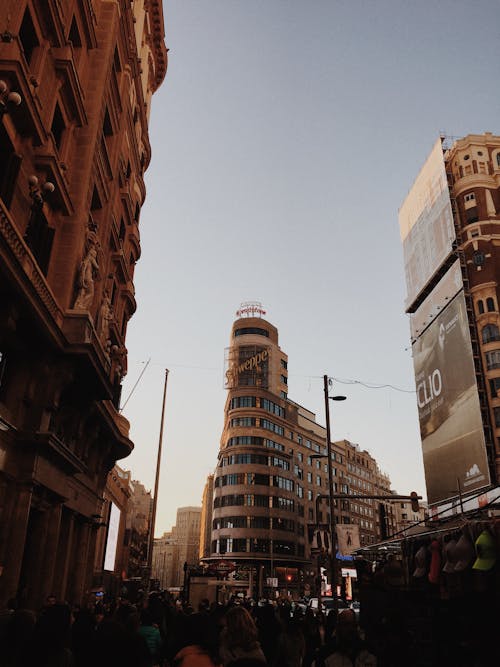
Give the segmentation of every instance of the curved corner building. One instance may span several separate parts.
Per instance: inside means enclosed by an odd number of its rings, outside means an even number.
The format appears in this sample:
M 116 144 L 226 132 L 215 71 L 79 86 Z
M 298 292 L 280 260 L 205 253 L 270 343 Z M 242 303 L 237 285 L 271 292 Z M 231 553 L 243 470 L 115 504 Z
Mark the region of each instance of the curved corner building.
M 304 490 L 304 477 L 315 483 L 319 492 L 327 493 L 326 462 L 309 458 L 314 453 L 324 453 L 325 429 L 315 423 L 314 415 L 287 398 L 288 372 L 288 356 L 279 348 L 277 328 L 251 311 L 251 317 L 241 317 L 233 323 L 230 345 L 226 352 L 226 385 L 228 392 L 225 408 L 225 420 L 214 484 L 211 558 L 224 556 L 235 562 L 240 570 L 252 565 L 262 587 L 271 576 L 280 587 L 297 588 L 309 572 L 304 572 L 305 565 L 310 563 L 308 556 L 306 523 L 314 521 L 314 502 L 312 489 Z M 309 463 L 310 473 L 303 470 Z

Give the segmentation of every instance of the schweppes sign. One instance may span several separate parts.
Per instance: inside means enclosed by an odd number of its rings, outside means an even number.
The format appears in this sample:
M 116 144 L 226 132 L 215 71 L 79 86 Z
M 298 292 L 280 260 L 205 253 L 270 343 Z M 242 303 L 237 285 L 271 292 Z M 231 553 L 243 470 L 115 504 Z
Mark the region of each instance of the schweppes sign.
M 269 359 L 269 351 L 264 349 L 238 365 L 234 364 L 226 371 L 226 386 L 232 386 L 237 383 L 238 377 L 242 372 L 254 370 L 261 373 L 261 364 Z

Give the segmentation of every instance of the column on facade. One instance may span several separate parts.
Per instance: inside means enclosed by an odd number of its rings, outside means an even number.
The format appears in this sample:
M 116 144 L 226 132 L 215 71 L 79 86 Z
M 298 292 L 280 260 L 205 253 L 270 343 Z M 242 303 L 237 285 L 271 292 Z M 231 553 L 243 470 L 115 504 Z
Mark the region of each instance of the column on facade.
M 58 548 L 55 557 L 55 569 L 57 576 L 53 585 L 54 589 L 53 591 L 56 598 L 61 600 L 66 599 L 70 574 L 70 570 L 74 548 L 74 535 L 75 515 L 73 511 L 63 506 L 62 510 Z
M 1 564 L 3 568 L 0 578 L 0 605 L 5 606 L 8 600 L 17 596 L 22 564 L 22 555 L 24 551 L 32 493 L 31 487 L 23 486 L 16 486 L 12 483 L 8 483 L 5 489 L 10 497 L 5 514 L 5 519 L 2 518 L 2 546 L 3 556 Z
M 81 602 L 85 588 L 87 568 L 89 557 L 90 535 L 91 528 L 89 522 L 80 516 L 76 522 L 76 533 L 75 537 L 76 541 L 74 555 L 70 573 L 70 586 L 68 587 L 70 592 L 70 602 L 79 603 Z

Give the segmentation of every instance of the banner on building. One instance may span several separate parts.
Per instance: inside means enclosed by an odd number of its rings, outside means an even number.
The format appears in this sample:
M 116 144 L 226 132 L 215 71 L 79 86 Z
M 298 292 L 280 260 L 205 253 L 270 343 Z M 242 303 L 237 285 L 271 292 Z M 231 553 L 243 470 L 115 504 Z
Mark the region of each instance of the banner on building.
M 402 205 L 399 211 L 399 219 L 400 233 L 403 247 L 407 292 L 406 308 L 409 309 L 418 296 L 450 255 L 456 237 L 454 227 L 441 139 L 438 139 Z
M 464 293 L 460 291 L 413 344 L 413 356 L 415 372 L 417 400 L 428 498 L 429 504 L 435 504 L 459 494 L 459 488 L 464 494 L 486 486 L 490 482 L 483 428 Z
M 340 556 L 344 556 L 352 554 L 353 551 L 360 548 L 359 526 L 355 524 L 337 524 L 336 528 L 337 540 L 337 549 Z
M 103 570 L 114 571 L 115 569 L 115 565 L 119 530 L 121 513 L 117 505 L 111 503 L 108 525 L 104 564 Z

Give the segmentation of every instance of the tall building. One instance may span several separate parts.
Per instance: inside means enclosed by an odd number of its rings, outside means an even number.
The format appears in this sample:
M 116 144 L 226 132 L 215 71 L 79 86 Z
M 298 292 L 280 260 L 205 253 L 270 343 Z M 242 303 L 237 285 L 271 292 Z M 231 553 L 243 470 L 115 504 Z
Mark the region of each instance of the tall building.
M 153 549 L 153 561 L 152 568 L 153 578 L 160 580 L 160 584 L 165 588 L 179 588 L 183 587 L 185 577 L 184 564 L 187 563 L 188 567 L 193 567 L 199 564 L 201 516 L 202 511 L 200 507 L 185 507 L 177 509 L 176 523 L 170 532 L 166 532 L 161 538 L 155 539 Z
M 202 497 L 202 508 L 200 522 L 200 547 L 199 558 L 202 559 L 210 555 L 211 535 L 213 501 L 214 476 L 211 473 L 207 478 Z
M 279 345 L 277 328 L 263 318 L 264 312 L 259 304 L 247 304 L 237 313 L 238 318 L 232 326 L 230 344 L 226 352 L 226 385 L 228 392 L 225 407 L 225 419 L 214 481 L 211 548 L 207 563 L 223 559 L 232 561 L 241 572 L 254 568 L 260 587 L 279 585 L 298 590 L 315 577 L 316 558 L 311 555 L 312 532 L 317 524 L 328 524 L 328 472 L 325 428 L 316 422 L 315 414 L 288 398 L 288 357 Z M 390 483 L 371 456 L 357 445 L 344 440 L 332 443 L 332 464 L 335 493 L 364 495 L 390 492 Z M 378 503 L 370 499 L 335 500 L 335 523 L 356 526 L 362 545 L 380 540 L 378 524 Z M 316 515 L 316 497 L 324 496 Z
M 496 237 L 500 221 L 500 137 L 488 133 L 481 135 L 469 135 L 450 144 L 443 137 L 436 142 L 400 210 L 399 219 L 404 254 L 408 297 L 406 307 L 410 320 L 420 425 L 427 490 L 431 514 L 456 509 L 470 495 L 467 507 L 477 508 L 480 502 L 488 502 L 488 489 L 498 484 L 500 469 L 500 400 L 497 395 L 500 384 L 500 335 L 499 302 L 500 254 Z
M 0 46 L 0 570 L 0 607 L 16 596 L 22 606 L 39 608 L 48 593 L 77 603 L 91 586 L 97 533 L 100 528 L 105 481 L 116 460 L 130 454 L 129 423 L 119 411 L 121 381 L 127 370 L 126 329 L 136 308 L 133 279 L 140 253 L 139 216 L 145 197 L 144 173 L 151 158 L 148 123 L 152 95 L 165 77 L 167 62 L 161 1 L 99 0 L 7 0 L 2 3 Z

